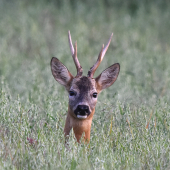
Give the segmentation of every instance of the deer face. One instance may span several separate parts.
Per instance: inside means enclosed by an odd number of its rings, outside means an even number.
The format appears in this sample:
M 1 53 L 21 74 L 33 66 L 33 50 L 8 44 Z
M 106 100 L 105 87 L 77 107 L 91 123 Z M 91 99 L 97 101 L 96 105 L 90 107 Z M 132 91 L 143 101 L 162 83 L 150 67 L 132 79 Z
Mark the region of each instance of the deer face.
M 94 78 L 84 76 L 78 77 L 73 77 L 71 73 L 68 70 L 58 59 L 53 57 L 51 61 L 51 67 L 52 73 L 55 79 L 61 84 L 65 87 L 69 95 L 69 108 L 71 116 L 72 116 L 79 119 L 86 119 L 91 116 L 94 116 L 90 114 L 94 112 L 97 101 L 98 94 L 104 89 L 110 86 L 114 83 L 118 76 L 120 67 L 119 64 L 115 64 L 111 66 L 102 72 L 98 77 Z
M 74 78 L 71 84 L 71 86 L 69 92 L 69 106 L 71 111 L 74 112 L 74 116 L 80 119 L 86 119 L 91 113 L 94 109 L 97 101 L 97 92 L 95 80 L 84 76 L 83 76 L 79 78 Z

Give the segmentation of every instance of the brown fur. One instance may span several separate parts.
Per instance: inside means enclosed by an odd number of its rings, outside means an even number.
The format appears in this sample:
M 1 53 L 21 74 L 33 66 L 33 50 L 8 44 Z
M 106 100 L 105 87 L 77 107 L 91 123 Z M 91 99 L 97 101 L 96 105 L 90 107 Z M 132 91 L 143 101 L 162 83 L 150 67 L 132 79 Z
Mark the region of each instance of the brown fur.
M 70 131 L 73 127 L 73 130 L 75 134 L 75 136 L 77 140 L 77 142 L 80 142 L 80 140 L 82 136 L 83 133 L 85 133 L 84 140 L 88 142 L 90 141 L 90 135 L 92 119 L 95 111 L 94 109 L 93 111 L 87 119 L 83 120 L 76 118 L 73 115 L 70 110 L 68 106 L 68 114 L 67 116 L 64 130 L 65 136 L 68 136 L 70 132 Z

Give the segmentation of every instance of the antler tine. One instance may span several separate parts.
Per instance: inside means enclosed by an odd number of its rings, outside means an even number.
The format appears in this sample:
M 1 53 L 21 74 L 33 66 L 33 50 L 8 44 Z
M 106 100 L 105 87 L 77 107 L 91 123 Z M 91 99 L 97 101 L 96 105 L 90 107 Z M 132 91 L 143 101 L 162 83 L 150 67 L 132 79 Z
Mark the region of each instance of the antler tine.
M 107 50 L 110 44 L 113 34 L 114 33 L 112 33 L 106 46 L 104 48 L 104 43 L 103 45 L 98 57 L 98 58 L 95 64 L 91 67 L 89 72 L 88 73 L 88 77 L 94 78 L 93 77 L 93 76 L 95 72 L 99 66 L 104 57 Z
M 77 55 L 77 42 L 75 42 L 75 44 L 74 48 L 72 43 L 70 31 L 68 31 L 68 36 L 69 44 L 72 56 L 77 70 L 77 74 L 76 77 L 78 77 L 82 76 L 83 70 L 78 60 Z
M 72 41 L 70 31 L 68 31 L 68 36 L 69 44 L 72 55 L 74 55 L 74 48 L 72 44 Z
M 112 33 L 107 44 L 103 50 L 102 55 L 101 59 L 102 57 L 102 61 L 103 59 L 105 54 L 110 44 L 113 34 L 114 33 Z

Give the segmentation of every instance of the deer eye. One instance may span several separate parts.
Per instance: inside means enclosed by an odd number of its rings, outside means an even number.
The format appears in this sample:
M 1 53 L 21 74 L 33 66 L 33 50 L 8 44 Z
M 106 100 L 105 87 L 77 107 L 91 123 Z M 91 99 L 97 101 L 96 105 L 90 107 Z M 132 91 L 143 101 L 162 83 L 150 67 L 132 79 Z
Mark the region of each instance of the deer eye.
M 93 97 L 96 98 L 97 98 L 97 93 L 93 93 Z
M 69 91 L 69 95 L 72 96 L 76 95 L 77 94 L 73 91 Z

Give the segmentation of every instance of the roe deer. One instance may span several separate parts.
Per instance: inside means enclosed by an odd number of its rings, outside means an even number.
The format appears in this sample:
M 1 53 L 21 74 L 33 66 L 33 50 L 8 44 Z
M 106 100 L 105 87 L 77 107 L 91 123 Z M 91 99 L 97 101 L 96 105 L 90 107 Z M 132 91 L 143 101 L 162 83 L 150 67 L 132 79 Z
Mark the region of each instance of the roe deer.
M 90 69 L 87 76 L 82 76 L 83 70 L 78 60 L 77 55 L 77 41 L 73 47 L 71 38 L 70 31 L 68 31 L 68 36 L 69 44 L 74 62 L 77 69 L 77 75 L 74 77 L 69 71 L 57 58 L 53 57 L 51 60 L 51 70 L 54 77 L 56 81 L 65 87 L 69 95 L 68 113 L 67 115 L 64 132 L 66 138 L 69 134 L 71 129 L 73 128 L 74 133 L 78 143 L 84 133 L 85 134 L 84 138 L 88 143 L 90 139 L 90 133 L 92 120 L 95 110 L 95 106 L 97 102 L 97 98 L 99 93 L 104 89 L 109 87 L 115 82 L 117 78 L 119 73 L 120 67 L 119 63 L 114 64 L 109 67 L 105 70 L 98 76 L 95 78 L 92 77 L 103 59 L 106 52 L 109 46 L 113 34 L 111 34 L 110 38 L 106 46 L 103 45 L 98 57 L 97 61 Z

